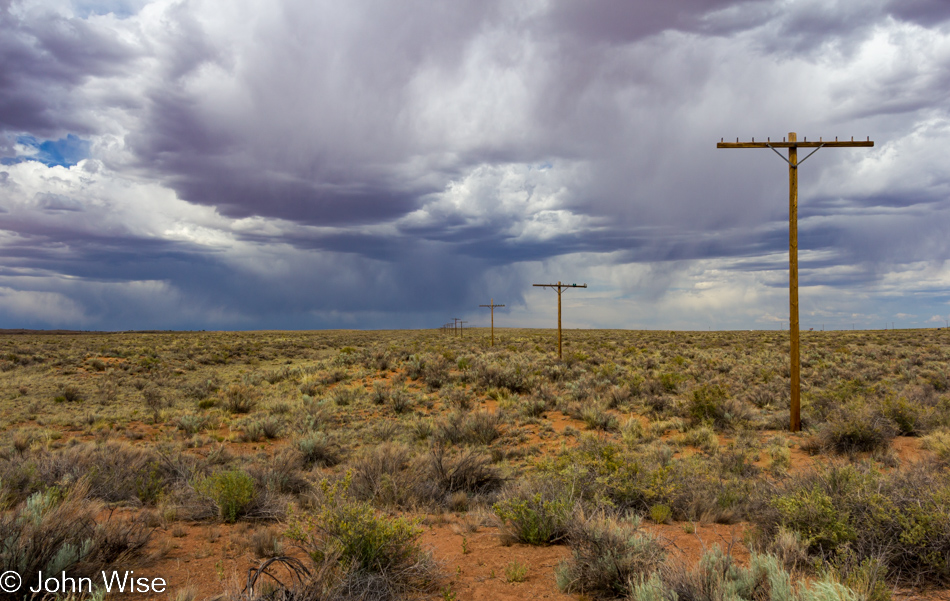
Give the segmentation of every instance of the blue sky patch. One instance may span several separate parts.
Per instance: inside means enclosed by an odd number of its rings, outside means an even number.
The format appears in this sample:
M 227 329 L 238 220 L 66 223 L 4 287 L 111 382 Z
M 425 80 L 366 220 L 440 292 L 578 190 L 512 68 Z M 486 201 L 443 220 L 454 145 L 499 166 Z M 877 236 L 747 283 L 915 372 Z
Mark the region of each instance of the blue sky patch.
M 67 167 L 75 165 L 81 160 L 90 157 L 90 142 L 82 139 L 73 134 L 69 134 L 64 138 L 57 140 L 42 140 L 30 135 L 18 136 L 16 140 L 17 144 L 28 148 L 30 152 L 0 160 L 1 164 L 8 165 L 30 160 L 38 161 L 48 166 L 62 166 Z

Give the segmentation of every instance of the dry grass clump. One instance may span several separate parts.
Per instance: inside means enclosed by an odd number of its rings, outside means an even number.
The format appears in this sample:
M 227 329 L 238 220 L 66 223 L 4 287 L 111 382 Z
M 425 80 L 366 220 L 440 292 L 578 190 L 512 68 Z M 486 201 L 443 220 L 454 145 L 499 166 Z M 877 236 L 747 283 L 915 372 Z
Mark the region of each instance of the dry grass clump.
M 779 560 L 773 556 L 755 553 L 751 554 L 748 567 L 740 565 L 731 554 L 717 546 L 704 554 L 694 567 L 679 563 L 657 570 L 646 576 L 642 575 L 629 581 L 629 593 L 627 599 L 639 601 L 668 601 L 676 599 L 701 599 L 705 601 L 856 601 L 860 598 L 869 599 L 829 576 L 809 584 L 793 585 L 792 575 L 783 568 Z
M 464 413 L 456 412 L 437 422 L 436 431 L 434 436 L 437 441 L 450 444 L 489 445 L 501 435 L 500 425 L 501 419 L 497 412 L 479 411 L 478 412 Z
M 818 440 L 821 447 L 839 454 L 880 451 L 889 447 L 891 441 L 899 432 L 894 422 L 869 403 L 861 400 L 855 400 L 844 406 L 837 407 L 830 412 L 826 422 L 819 427 Z
M 639 519 L 622 520 L 600 514 L 589 517 L 578 515 L 572 522 L 567 536 L 572 556 L 556 568 L 556 577 L 559 588 L 567 593 L 578 593 L 596 598 L 612 599 L 628 595 L 635 583 L 648 577 L 662 566 L 666 558 L 666 550 L 655 537 L 639 529 Z
M 0 492 L 7 503 L 18 503 L 35 493 L 45 490 L 52 484 L 76 482 L 84 478 L 87 483 L 85 490 L 90 498 L 111 502 L 127 501 L 154 504 L 175 478 L 174 470 L 156 450 L 108 440 L 104 444 L 78 443 L 52 453 L 46 449 L 26 450 L 18 456 L 0 460 Z
M 113 569 L 118 561 L 128 561 L 140 556 L 148 539 L 148 533 L 142 522 L 113 520 L 97 521 L 96 517 L 102 508 L 101 504 L 87 501 L 90 494 L 88 482 L 81 480 L 68 487 L 51 487 L 44 491 L 35 493 L 0 516 L 0 569 L 4 572 L 12 570 L 24 576 L 37 573 L 56 574 L 65 571 L 73 578 L 92 577 L 102 570 Z

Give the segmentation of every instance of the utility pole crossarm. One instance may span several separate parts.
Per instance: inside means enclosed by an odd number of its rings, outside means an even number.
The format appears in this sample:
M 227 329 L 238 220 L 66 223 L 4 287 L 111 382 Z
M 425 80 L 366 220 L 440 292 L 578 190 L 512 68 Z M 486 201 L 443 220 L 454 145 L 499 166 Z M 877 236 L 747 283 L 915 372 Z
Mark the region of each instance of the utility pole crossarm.
M 815 148 L 824 147 L 828 148 L 841 147 L 873 147 L 875 142 L 868 140 L 864 141 L 836 141 L 789 142 L 785 141 L 779 142 L 773 142 L 769 141 L 765 142 L 731 142 L 727 143 L 723 142 L 717 143 L 717 148 Z

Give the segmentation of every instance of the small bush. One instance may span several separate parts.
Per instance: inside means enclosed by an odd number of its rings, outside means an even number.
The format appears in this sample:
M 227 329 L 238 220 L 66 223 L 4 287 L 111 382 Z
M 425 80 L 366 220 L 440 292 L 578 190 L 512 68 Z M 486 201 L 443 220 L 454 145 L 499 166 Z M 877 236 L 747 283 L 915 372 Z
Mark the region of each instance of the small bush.
M 658 524 L 664 524 L 670 522 L 672 515 L 672 510 L 668 505 L 662 504 L 655 504 L 649 508 L 649 513 L 651 520 Z
M 891 442 L 897 433 L 897 429 L 892 421 L 872 408 L 869 403 L 860 400 L 832 410 L 827 421 L 821 428 L 818 435 L 819 441 L 823 448 L 842 454 L 879 451 L 889 448 Z
M 175 421 L 178 428 L 187 434 L 192 435 L 207 429 L 211 424 L 210 417 L 191 414 L 185 414 L 178 417 Z
M 230 386 L 225 390 L 223 406 L 229 413 L 236 414 L 246 414 L 251 412 L 259 404 L 261 396 L 260 390 L 255 387 L 243 384 L 235 384 Z
M 488 445 L 501 435 L 499 427 L 500 419 L 497 413 L 480 411 L 468 414 L 453 413 L 439 423 L 435 436 L 438 441 L 456 444 L 463 443 Z
M 437 585 L 437 568 L 430 555 L 421 550 L 418 539 L 422 532 L 416 521 L 400 517 L 389 517 L 378 514 L 368 503 L 350 500 L 347 495 L 351 480 L 349 473 L 345 478 L 332 485 L 325 481 L 321 483 L 321 499 L 312 514 L 292 515 L 287 535 L 299 545 L 318 566 L 336 571 L 347 588 L 345 598 L 390 600 L 410 592 L 431 592 Z
M 795 587 L 789 574 L 775 557 L 756 553 L 751 554 L 748 567 L 741 566 L 730 555 L 717 546 L 704 554 L 692 569 L 681 563 L 671 568 L 631 582 L 630 598 L 639 601 L 656 601 L 674 599 L 701 599 L 705 601 L 858 601 L 858 595 L 851 589 L 828 578 L 806 585 Z
M 950 430 L 946 429 L 942 429 L 933 432 L 925 437 L 921 438 L 921 447 L 934 453 L 939 461 L 946 465 L 950 465 Z
M 639 522 L 627 523 L 603 516 L 577 520 L 569 533 L 568 542 L 571 548 L 571 557 L 559 565 L 556 571 L 556 577 L 559 588 L 567 593 L 582 593 L 600 598 L 614 598 L 626 595 L 630 592 L 631 584 L 649 576 L 661 567 L 667 553 L 655 537 L 638 530 Z
M 425 382 L 429 390 L 438 390 L 447 384 L 450 380 L 449 372 L 452 365 L 449 360 L 442 356 L 435 356 L 429 358 L 425 363 L 422 373 L 422 378 Z
M 492 466 L 488 457 L 471 450 L 464 452 L 453 458 L 447 457 L 445 449 L 442 445 L 435 445 L 428 454 L 428 482 L 433 489 L 432 494 L 446 499 L 453 493 L 484 494 L 496 491 L 504 481 L 496 469 Z
M 293 445 L 300 453 L 305 465 L 323 467 L 337 465 L 342 459 L 342 450 L 336 441 L 323 432 L 313 432 L 293 441 Z
M 412 396 L 405 388 L 396 388 L 392 390 L 389 401 L 394 413 L 401 415 L 412 410 L 414 404 L 414 400 Z
M 581 416 L 588 428 L 610 432 L 619 430 L 619 422 L 616 416 L 610 414 L 598 407 L 589 407 L 584 409 Z
M 80 390 L 76 386 L 68 385 L 63 388 L 61 395 L 64 400 L 71 403 L 76 402 L 82 402 L 84 399 L 83 395 Z
M 256 493 L 253 479 L 248 473 L 240 469 L 234 469 L 218 473 L 199 480 L 193 485 L 196 491 L 213 502 L 218 511 L 219 517 L 227 523 L 233 523 L 245 514 L 254 501 Z
M 285 424 L 283 419 L 274 415 L 270 415 L 263 418 L 247 422 L 246 423 L 241 439 L 247 442 L 258 442 L 264 440 L 273 440 L 281 437 L 284 431 Z
M 336 387 L 331 394 L 331 400 L 338 406 L 347 406 L 360 402 L 364 397 L 364 392 L 362 388 L 358 387 Z
M 506 565 L 505 570 L 506 582 L 513 583 L 523 582 L 527 579 L 528 569 L 527 565 L 513 560 Z
M 950 476 L 936 467 L 919 464 L 909 469 L 883 474 L 867 466 L 835 465 L 793 478 L 781 488 L 772 500 L 768 509 L 757 517 L 768 538 L 773 538 L 783 529 L 797 533 L 810 554 L 835 561 L 843 557 L 855 565 L 867 560 L 880 562 L 890 576 L 913 581 L 941 582 L 950 579 L 950 519 L 945 507 L 950 503 Z
M 348 494 L 357 500 L 370 501 L 377 505 L 410 509 L 420 504 L 432 503 L 432 498 L 420 499 L 420 488 L 423 477 L 423 468 L 407 446 L 389 443 L 384 443 L 364 452 L 351 462 L 350 481 L 348 485 Z
M 373 385 L 373 390 L 370 395 L 371 402 L 375 405 L 384 405 L 389 401 L 391 393 L 391 387 L 384 382 L 376 381 Z
M 573 505 L 569 498 L 562 496 L 552 497 L 551 493 L 520 491 L 513 496 L 495 504 L 492 509 L 502 523 L 502 530 L 505 536 L 514 541 L 534 545 L 547 545 L 563 540 L 566 536 Z
M 88 483 L 81 480 L 68 489 L 54 486 L 43 492 L 34 493 L 25 502 L 0 515 L 0 572 L 14 571 L 26 577 L 42 571 L 47 574 L 58 574 L 65 571 L 73 578 L 94 577 L 101 570 L 111 569 L 119 562 L 130 561 L 141 555 L 148 538 L 143 522 L 133 521 L 125 522 L 110 518 L 103 521 L 97 521 L 97 516 L 103 509 L 102 504 L 88 502 Z M 11 593 L 3 598 L 23 598 Z

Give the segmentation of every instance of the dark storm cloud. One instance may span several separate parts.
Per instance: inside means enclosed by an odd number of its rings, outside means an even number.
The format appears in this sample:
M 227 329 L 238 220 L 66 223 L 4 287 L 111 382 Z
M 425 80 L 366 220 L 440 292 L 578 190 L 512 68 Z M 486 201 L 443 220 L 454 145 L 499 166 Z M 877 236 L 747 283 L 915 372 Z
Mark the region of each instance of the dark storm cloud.
M 416 208 L 418 198 L 442 188 L 447 180 L 444 175 L 437 185 L 417 182 L 399 173 L 399 162 L 424 150 L 412 130 L 407 85 L 420 67 L 453 69 L 470 38 L 478 33 L 495 10 L 492 2 L 455 3 L 451 10 L 424 2 L 370 2 L 320 7 L 289 1 L 269 16 L 252 15 L 252 44 L 239 47 L 235 54 L 223 53 L 195 19 L 180 6 L 164 16 L 170 27 L 162 33 L 170 44 L 172 65 L 148 94 L 148 108 L 141 127 L 126 139 L 143 167 L 159 175 L 187 201 L 218 207 L 226 215 L 236 217 L 258 215 L 319 224 L 356 224 L 391 220 Z M 210 101 L 188 87 L 203 70 L 212 70 L 235 83 L 237 95 Z M 238 110 L 237 120 L 215 114 Z
M 595 0 L 587 2 L 573 2 L 568 0 L 554 2 L 548 17 L 551 32 L 557 35 L 568 32 L 590 42 L 601 45 L 626 44 L 671 29 L 690 31 L 707 28 L 704 17 L 721 10 L 731 8 L 737 13 L 756 13 L 765 0 L 682 0 L 675 2 L 659 2 L 619 0 Z M 742 20 L 732 18 L 733 24 Z
M 82 102 L 73 96 L 74 88 L 90 77 L 117 75 L 138 53 L 136 48 L 118 38 L 104 25 L 78 18 L 67 18 L 51 10 L 38 7 L 19 7 L 15 11 L 11 2 L 0 7 L 0 131 L 25 132 L 46 137 L 59 134 L 65 130 L 80 133 L 89 133 L 94 128 L 77 117 L 76 112 L 83 108 Z
M 898 19 L 911 21 L 926 27 L 934 26 L 950 19 L 950 4 L 942 0 L 889 0 L 887 7 L 888 11 Z

